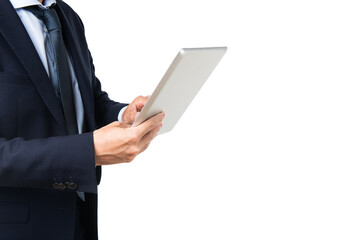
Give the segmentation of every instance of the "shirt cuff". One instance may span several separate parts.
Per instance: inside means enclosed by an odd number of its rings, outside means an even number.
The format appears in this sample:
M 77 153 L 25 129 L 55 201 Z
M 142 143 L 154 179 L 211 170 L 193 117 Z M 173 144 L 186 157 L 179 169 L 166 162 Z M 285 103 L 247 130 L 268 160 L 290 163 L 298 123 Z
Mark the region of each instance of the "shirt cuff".
M 120 111 L 118 115 L 118 121 L 122 123 L 122 116 L 127 107 L 128 106 L 124 107 L 120 110 Z

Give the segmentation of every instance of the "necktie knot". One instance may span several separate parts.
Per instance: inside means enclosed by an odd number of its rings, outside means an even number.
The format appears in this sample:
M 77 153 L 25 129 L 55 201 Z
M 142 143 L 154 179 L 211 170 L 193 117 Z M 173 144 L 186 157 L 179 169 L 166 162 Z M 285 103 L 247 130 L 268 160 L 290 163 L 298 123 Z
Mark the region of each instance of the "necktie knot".
M 58 16 L 54 8 L 42 9 L 40 7 L 36 6 L 30 6 L 25 9 L 31 12 L 39 19 L 45 24 L 49 32 L 50 31 L 57 30 L 61 29 L 61 24 Z

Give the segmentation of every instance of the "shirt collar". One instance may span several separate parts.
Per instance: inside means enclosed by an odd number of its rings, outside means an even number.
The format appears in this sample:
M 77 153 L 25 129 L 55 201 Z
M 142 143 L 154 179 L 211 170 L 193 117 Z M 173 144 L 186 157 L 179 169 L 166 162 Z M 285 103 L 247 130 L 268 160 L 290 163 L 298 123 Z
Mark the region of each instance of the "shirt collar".
M 41 7 L 42 8 L 49 8 L 51 5 L 56 4 L 56 0 L 44 0 L 42 5 L 38 0 L 10 0 L 11 3 L 15 9 L 17 9 L 24 8 L 24 7 L 36 5 Z M 1 1 L 3 0 L 0 0 Z

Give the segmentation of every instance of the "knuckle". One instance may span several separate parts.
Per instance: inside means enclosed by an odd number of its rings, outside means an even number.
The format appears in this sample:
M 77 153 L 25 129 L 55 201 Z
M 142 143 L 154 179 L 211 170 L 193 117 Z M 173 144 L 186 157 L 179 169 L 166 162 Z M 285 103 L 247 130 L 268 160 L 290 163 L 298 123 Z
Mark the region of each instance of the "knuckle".
M 139 154 L 140 150 L 141 149 L 137 146 L 134 146 L 132 150 L 132 156 L 134 156 L 134 157 Z
M 140 150 L 141 149 L 137 146 L 130 146 L 128 150 L 128 157 L 133 159 L 134 158 L 139 154 Z
M 142 151 L 144 151 L 149 147 L 150 143 L 148 144 L 144 147 Z
M 133 132 L 129 133 L 129 140 L 128 138 L 129 143 L 133 144 L 137 142 L 138 138 L 138 134 L 136 132 Z
M 113 122 L 108 125 L 109 126 L 114 127 L 118 127 L 122 124 L 121 123 L 117 121 L 113 121 Z
M 126 161 L 127 163 L 128 161 L 128 163 L 133 161 L 134 160 L 136 156 L 135 155 L 131 155 L 131 154 L 127 156 Z

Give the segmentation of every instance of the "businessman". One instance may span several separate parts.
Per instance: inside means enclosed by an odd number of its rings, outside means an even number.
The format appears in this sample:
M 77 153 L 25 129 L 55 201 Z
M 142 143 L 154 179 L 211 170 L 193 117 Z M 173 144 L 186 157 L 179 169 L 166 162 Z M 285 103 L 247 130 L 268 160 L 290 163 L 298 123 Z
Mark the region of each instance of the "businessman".
M 0 0 L 0 240 L 91 240 L 98 239 L 97 228 L 97 186 L 100 181 L 101 165 L 129 162 L 147 148 L 161 127 L 164 114 L 158 114 L 137 127 L 129 127 L 147 100 L 147 97 L 138 97 L 128 105 L 112 101 L 102 89 L 99 81 L 96 77 L 92 60 L 84 34 L 84 28 L 78 15 L 62 0 Z

